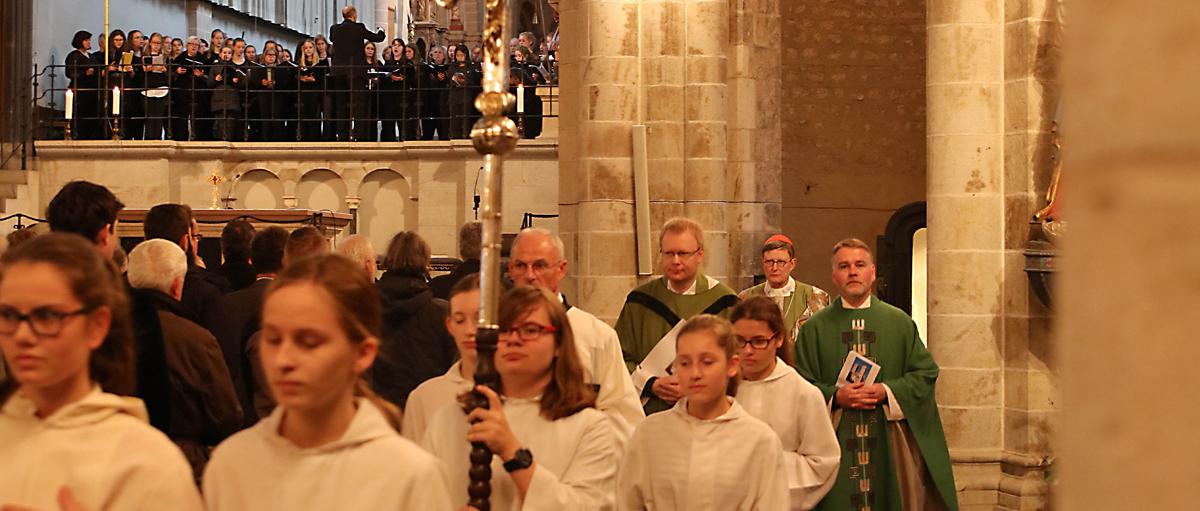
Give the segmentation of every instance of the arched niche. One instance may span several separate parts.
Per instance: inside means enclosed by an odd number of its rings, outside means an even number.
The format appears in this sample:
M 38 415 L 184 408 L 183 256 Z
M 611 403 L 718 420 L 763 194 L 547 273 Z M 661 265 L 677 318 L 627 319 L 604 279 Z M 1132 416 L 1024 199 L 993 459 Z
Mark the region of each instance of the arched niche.
M 377 169 L 366 176 L 359 187 L 358 232 L 368 236 L 378 251 L 384 251 L 392 236 L 403 230 L 416 230 L 418 224 L 417 205 L 411 198 L 414 194 L 410 181 L 400 174 L 390 169 Z
M 327 169 L 315 169 L 304 173 L 296 187 L 297 206 L 302 209 L 338 211 L 344 212 L 348 210 L 345 201 L 347 194 L 347 186 L 340 176 Z
M 285 209 L 283 199 L 285 194 L 283 182 L 273 173 L 264 169 L 254 169 L 243 173 L 234 185 L 233 196 L 237 199 L 232 206 L 239 209 Z

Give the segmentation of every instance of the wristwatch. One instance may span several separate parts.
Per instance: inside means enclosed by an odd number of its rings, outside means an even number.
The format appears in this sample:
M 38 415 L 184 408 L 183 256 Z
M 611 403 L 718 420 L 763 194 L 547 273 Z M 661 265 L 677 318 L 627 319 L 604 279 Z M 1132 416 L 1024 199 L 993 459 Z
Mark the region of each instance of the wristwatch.
M 527 448 L 520 448 L 515 453 L 512 459 L 504 462 L 503 465 L 504 469 L 509 473 L 528 468 L 532 466 L 533 462 L 533 455 Z

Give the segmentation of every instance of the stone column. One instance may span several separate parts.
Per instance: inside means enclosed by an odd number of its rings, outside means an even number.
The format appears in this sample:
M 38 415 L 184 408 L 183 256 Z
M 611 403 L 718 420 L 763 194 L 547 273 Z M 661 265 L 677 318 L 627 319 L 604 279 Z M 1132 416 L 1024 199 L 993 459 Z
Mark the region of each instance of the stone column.
M 1003 170 L 1004 68 L 1003 3 L 998 0 L 971 2 L 929 0 L 927 4 L 927 72 L 928 346 L 941 368 L 937 396 L 963 506 L 996 506 L 1001 453 L 1003 446 L 1001 350 L 1004 342 L 1004 282 L 1005 270 Z
M 1060 484 L 1055 488 L 1056 508 L 1068 511 L 1099 509 L 1179 509 L 1191 507 L 1200 466 L 1195 460 L 1200 444 L 1196 431 L 1200 405 L 1189 369 L 1200 356 L 1195 321 L 1200 295 L 1195 264 L 1200 255 L 1199 159 L 1195 126 L 1200 110 L 1193 84 L 1200 82 L 1200 68 L 1195 58 L 1200 46 L 1195 30 L 1200 21 L 1200 4 L 1193 2 L 1161 2 L 1149 10 L 1144 2 L 1116 0 L 1105 2 L 1070 2 L 1064 76 L 1069 157 L 1064 181 L 1071 222 L 1064 249 L 1063 276 L 1057 291 L 1060 334 L 1057 351 L 1062 364 L 1064 409 L 1061 434 L 1056 437 L 1061 457 Z

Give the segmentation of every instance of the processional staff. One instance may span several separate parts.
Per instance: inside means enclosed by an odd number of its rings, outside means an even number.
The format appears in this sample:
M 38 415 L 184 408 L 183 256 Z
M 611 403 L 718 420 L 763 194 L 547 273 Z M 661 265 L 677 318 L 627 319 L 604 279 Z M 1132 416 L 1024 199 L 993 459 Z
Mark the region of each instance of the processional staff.
M 504 156 L 511 152 L 517 144 L 519 136 L 515 123 L 504 115 L 515 99 L 507 92 L 508 56 L 505 52 L 507 0 L 485 0 L 485 22 L 482 36 L 483 48 L 483 92 L 475 99 L 475 106 L 484 115 L 470 130 L 474 148 L 484 156 L 483 181 L 480 212 L 482 216 L 481 301 L 477 338 L 478 363 L 474 377 L 476 385 L 486 385 L 499 392 L 499 378 L 494 365 L 494 355 L 499 334 L 498 313 L 500 295 L 501 221 L 502 169 Z M 473 442 L 470 457 L 468 504 L 480 511 L 490 511 L 490 486 L 492 453 L 483 442 Z M 474 390 L 465 408 L 468 413 L 476 407 L 488 408 L 488 398 Z M 452 10 L 459 0 L 436 0 L 439 6 Z

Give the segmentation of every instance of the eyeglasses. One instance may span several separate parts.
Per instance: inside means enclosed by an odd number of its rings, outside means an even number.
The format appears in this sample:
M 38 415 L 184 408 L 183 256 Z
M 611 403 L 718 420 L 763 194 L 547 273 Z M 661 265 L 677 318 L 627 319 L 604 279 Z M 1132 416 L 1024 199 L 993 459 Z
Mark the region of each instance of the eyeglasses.
M 84 315 L 92 311 L 95 307 L 87 307 L 71 312 L 65 312 L 46 307 L 34 309 L 28 314 L 24 314 L 11 307 L 0 308 L 0 335 L 11 335 L 16 333 L 22 322 L 28 322 L 33 333 L 40 337 L 50 337 L 58 335 L 61 331 L 66 320 L 73 316 Z
M 701 249 L 697 249 L 692 251 L 660 251 L 660 253 L 664 259 L 673 259 L 677 258 L 682 259 L 686 259 L 697 254 Z
M 548 262 L 544 260 L 538 260 L 531 265 L 522 261 L 513 261 L 512 266 L 514 273 L 523 274 L 527 273 L 531 269 L 536 273 L 540 274 L 545 272 L 558 265 L 561 261 Z
M 771 345 L 776 336 L 768 337 L 754 337 L 747 339 L 740 336 L 736 336 L 736 342 L 739 349 L 743 349 L 749 344 L 753 349 L 760 350 L 765 349 Z
M 503 332 L 507 334 L 515 334 L 521 340 L 527 342 L 537 340 L 542 334 L 555 334 L 558 330 L 553 326 L 547 325 L 543 325 L 533 322 L 526 322 L 519 325 L 512 326 Z
M 768 267 L 784 266 L 791 262 L 791 260 L 769 259 L 763 261 L 763 266 Z

